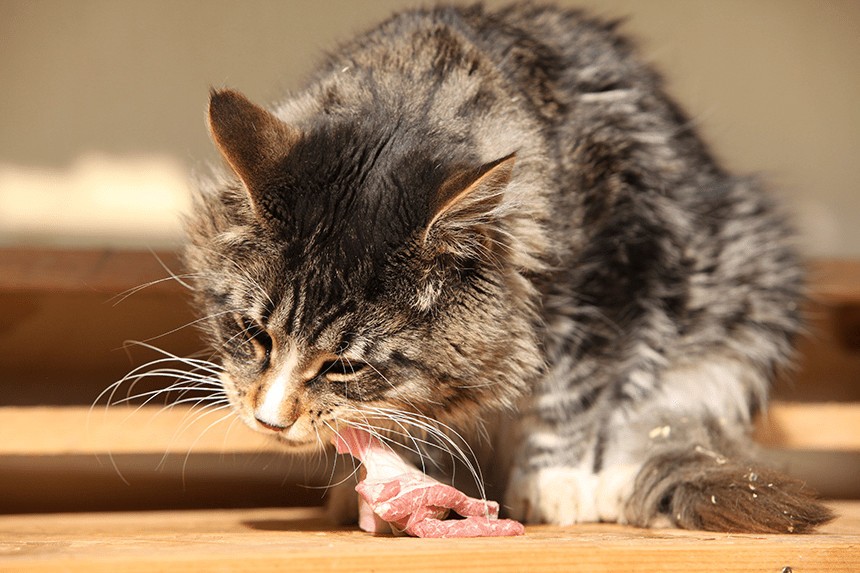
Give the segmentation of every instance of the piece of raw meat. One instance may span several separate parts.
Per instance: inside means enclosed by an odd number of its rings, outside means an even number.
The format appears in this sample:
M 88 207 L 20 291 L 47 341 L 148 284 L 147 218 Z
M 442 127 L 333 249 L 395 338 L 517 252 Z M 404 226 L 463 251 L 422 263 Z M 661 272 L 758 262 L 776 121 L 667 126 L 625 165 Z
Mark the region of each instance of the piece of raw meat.
M 339 453 L 348 453 L 362 462 L 367 476 L 355 486 L 359 496 L 359 524 L 362 530 L 375 533 L 391 532 L 421 537 L 470 537 L 523 535 L 524 527 L 518 522 L 507 519 L 498 519 L 499 505 L 495 502 L 471 498 L 458 490 L 432 479 L 416 468 L 408 464 L 389 448 L 365 431 L 350 427 L 339 431 L 333 441 Z M 450 509 L 464 518 L 446 520 Z

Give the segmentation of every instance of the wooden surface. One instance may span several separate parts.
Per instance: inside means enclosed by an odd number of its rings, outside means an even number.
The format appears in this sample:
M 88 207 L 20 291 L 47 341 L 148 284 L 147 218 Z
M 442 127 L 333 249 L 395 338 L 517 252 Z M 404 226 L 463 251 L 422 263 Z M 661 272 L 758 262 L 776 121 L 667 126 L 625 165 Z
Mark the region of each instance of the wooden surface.
M 777 535 L 737 535 L 669 530 L 643 530 L 608 524 L 589 524 L 570 527 L 532 526 L 522 538 L 427 540 L 368 535 L 353 528 L 332 528 L 326 524 L 319 509 L 275 509 L 96 514 L 64 514 L 33 516 L 0 516 L 0 571 L 31 572 L 59 571 L 74 572 L 235 571 L 292 573 L 326 571 L 349 571 L 404 572 L 437 570 L 460 571 L 536 571 L 609 572 L 718 571 L 723 572 L 762 571 L 778 573 L 789 567 L 796 573 L 860 571 L 860 502 L 838 505 L 843 517 L 818 534 L 803 536 Z
M 156 252 L 101 249 L 89 250 L 28 248 L 0 248 L 0 290 L 10 292 L 14 291 L 85 292 L 99 292 L 112 296 L 157 281 L 145 288 L 150 292 L 182 292 L 183 288 L 177 281 L 169 279 L 171 273 L 181 274 L 181 264 L 176 253 L 165 251 Z
M 176 254 L 132 251 L 0 248 L 0 373 L 0 390 L 4 405 L 48 405 L 61 406 L 90 404 L 102 389 L 135 367 L 157 357 L 154 353 L 125 343 L 132 340 L 145 340 L 181 355 L 189 355 L 200 351 L 203 346 L 194 327 L 196 316 L 189 305 L 187 289 L 170 277 L 170 273 L 183 273 Z
M 160 406 L 146 406 L 139 409 L 120 406 L 107 409 L 102 405 L 91 410 L 87 407 L 0 407 L 0 455 L 66 455 L 100 453 L 124 454 L 253 453 L 282 451 L 277 442 L 251 430 L 233 416 L 223 411 L 202 415 L 187 407 L 164 408 Z M 778 448 L 856 452 L 860 451 L 860 404 L 820 403 L 802 404 L 775 402 L 758 423 L 755 439 L 769 447 Z
M 277 442 L 249 428 L 233 415 L 224 410 L 202 414 L 189 407 L 164 408 L 160 406 L 128 407 L 119 406 L 106 409 L 101 405 L 91 409 L 87 407 L 16 407 L 0 408 L 0 455 L 66 455 L 99 453 L 122 454 L 182 454 L 283 452 Z
M 775 402 L 768 409 L 765 415 L 758 420 L 754 436 L 757 442 L 769 447 L 814 450 L 860 452 L 860 403 L 809 403 Z
M 320 488 L 331 481 L 331 459 L 324 456 L 301 459 L 285 456 L 279 444 L 221 412 L 198 418 L 190 408 L 178 407 L 164 410 L 159 406 L 147 406 L 138 411 L 131 407 L 97 407 L 90 411 L 88 407 L 0 407 L 0 512 L 24 513 L 37 512 L 320 505 L 324 494 Z M 860 408 L 857 404 L 805 404 L 777 403 L 758 427 L 758 439 L 768 446 L 766 463 L 807 482 L 813 489 L 833 498 L 857 498 L 860 472 Z
M 836 303 L 857 304 L 860 300 L 860 263 L 855 259 L 820 259 L 810 262 L 809 267 L 809 282 L 812 287 L 812 298 L 818 301 Z

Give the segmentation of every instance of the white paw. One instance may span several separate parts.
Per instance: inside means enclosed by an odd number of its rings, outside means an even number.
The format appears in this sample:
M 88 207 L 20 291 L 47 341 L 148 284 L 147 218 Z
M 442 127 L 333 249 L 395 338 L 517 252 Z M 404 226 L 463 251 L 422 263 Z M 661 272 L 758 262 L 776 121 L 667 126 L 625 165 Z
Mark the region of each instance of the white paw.
M 564 467 L 554 467 L 525 471 L 517 469 L 513 470 L 505 498 L 505 504 L 512 518 L 532 523 L 547 523 L 559 525 L 571 525 L 577 523 L 603 521 L 617 521 L 624 502 L 630 494 L 637 469 L 632 466 L 618 466 L 605 469 L 599 475 L 583 469 Z

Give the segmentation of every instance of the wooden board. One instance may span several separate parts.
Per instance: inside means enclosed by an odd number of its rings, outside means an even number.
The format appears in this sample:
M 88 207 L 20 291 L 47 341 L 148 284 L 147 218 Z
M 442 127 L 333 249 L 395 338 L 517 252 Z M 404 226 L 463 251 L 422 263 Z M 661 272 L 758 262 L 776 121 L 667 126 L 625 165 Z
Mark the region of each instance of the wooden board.
M 248 428 L 227 411 L 202 413 L 187 407 L 146 406 L 139 408 L 118 406 L 107 409 L 102 405 L 92 409 L 85 407 L 0 407 L 0 455 L 67 455 L 97 453 L 130 454 L 209 453 L 253 453 L 281 451 L 277 443 Z M 860 452 L 860 404 L 818 403 L 801 404 L 776 402 L 759 422 L 755 437 L 767 447 L 827 451 Z
M 757 442 L 769 447 L 824 451 L 860 452 L 860 403 L 809 403 L 775 402 L 757 422 L 754 435 Z
M 91 409 L 87 407 L 18 407 L 0 408 L 0 455 L 66 455 L 100 453 L 121 454 L 157 454 L 256 453 L 268 451 L 283 451 L 274 440 L 252 430 L 226 410 L 203 412 L 187 407 L 165 408 L 161 406 L 128 407 L 118 406 L 107 409 L 102 404 Z
M 73 572 L 236 571 L 288 573 L 330 571 L 412 572 L 417 571 L 543 571 L 608 572 L 719 571 L 723 572 L 762 571 L 777 573 L 790 570 L 799 573 L 860 570 L 860 502 L 839 504 L 843 517 L 819 534 L 802 536 L 778 535 L 744 535 L 668 530 L 644 530 L 609 524 L 588 524 L 570 527 L 531 526 L 522 538 L 427 540 L 368 535 L 353 528 L 334 528 L 326 524 L 319 509 L 276 509 L 25 516 L 0 516 L 0 571 L 31 572 Z
M 97 292 L 113 296 L 144 285 L 148 292 L 182 292 L 183 288 L 178 281 L 170 279 L 171 274 L 182 274 L 181 263 L 177 254 L 169 251 L 139 251 L 100 249 L 87 250 L 28 248 L 0 248 L 0 291 L 11 292 L 65 292 L 70 293 Z

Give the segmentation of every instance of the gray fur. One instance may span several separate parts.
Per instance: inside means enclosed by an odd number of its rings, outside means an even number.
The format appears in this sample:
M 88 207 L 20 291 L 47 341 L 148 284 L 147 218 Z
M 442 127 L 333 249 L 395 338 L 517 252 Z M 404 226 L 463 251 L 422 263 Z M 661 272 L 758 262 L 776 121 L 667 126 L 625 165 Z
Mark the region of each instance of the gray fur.
M 272 428 L 294 449 L 320 448 L 340 423 L 367 423 L 385 431 L 472 430 L 504 408 L 517 414 L 502 421 L 490 466 L 509 513 L 518 519 L 562 523 L 599 519 L 650 525 L 662 513 L 678 526 L 750 531 L 806 531 L 830 516 L 794 483 L 767 474 L 771 489 L 791 492 L 768 497 L 768 505 L 735 495 L 715 518 L 710 497 L 743 490 L 751 473 L 747 443 L 751 412 L 765 404 L 769 380 L 789 359 L 798 322 L 803 276 L 788 227 L 755 181 L 730 175 L 714 160 L 652 70 L 640 63 L 631 44 L 615 32 L 616 25 L 553 7 L 514 5 L 491 13 L 479 6 L 402 13 L 338 49 L 319 68 L 305 90 L 276 103 L 266 115 L 233 91 L 212 94 L 213 137 L 237 173 L 202 181 L 188 225 L 187 263 L 199 277 L 198 304 L 210 317 L 208 331 L 227 371 L 222 380 L 238 414 L 252 426 Z M 237 109 L 258 136 L 242 141 L 242 121 L 228 122 Z M 713 465 L 713 455 L 731 462 Z

